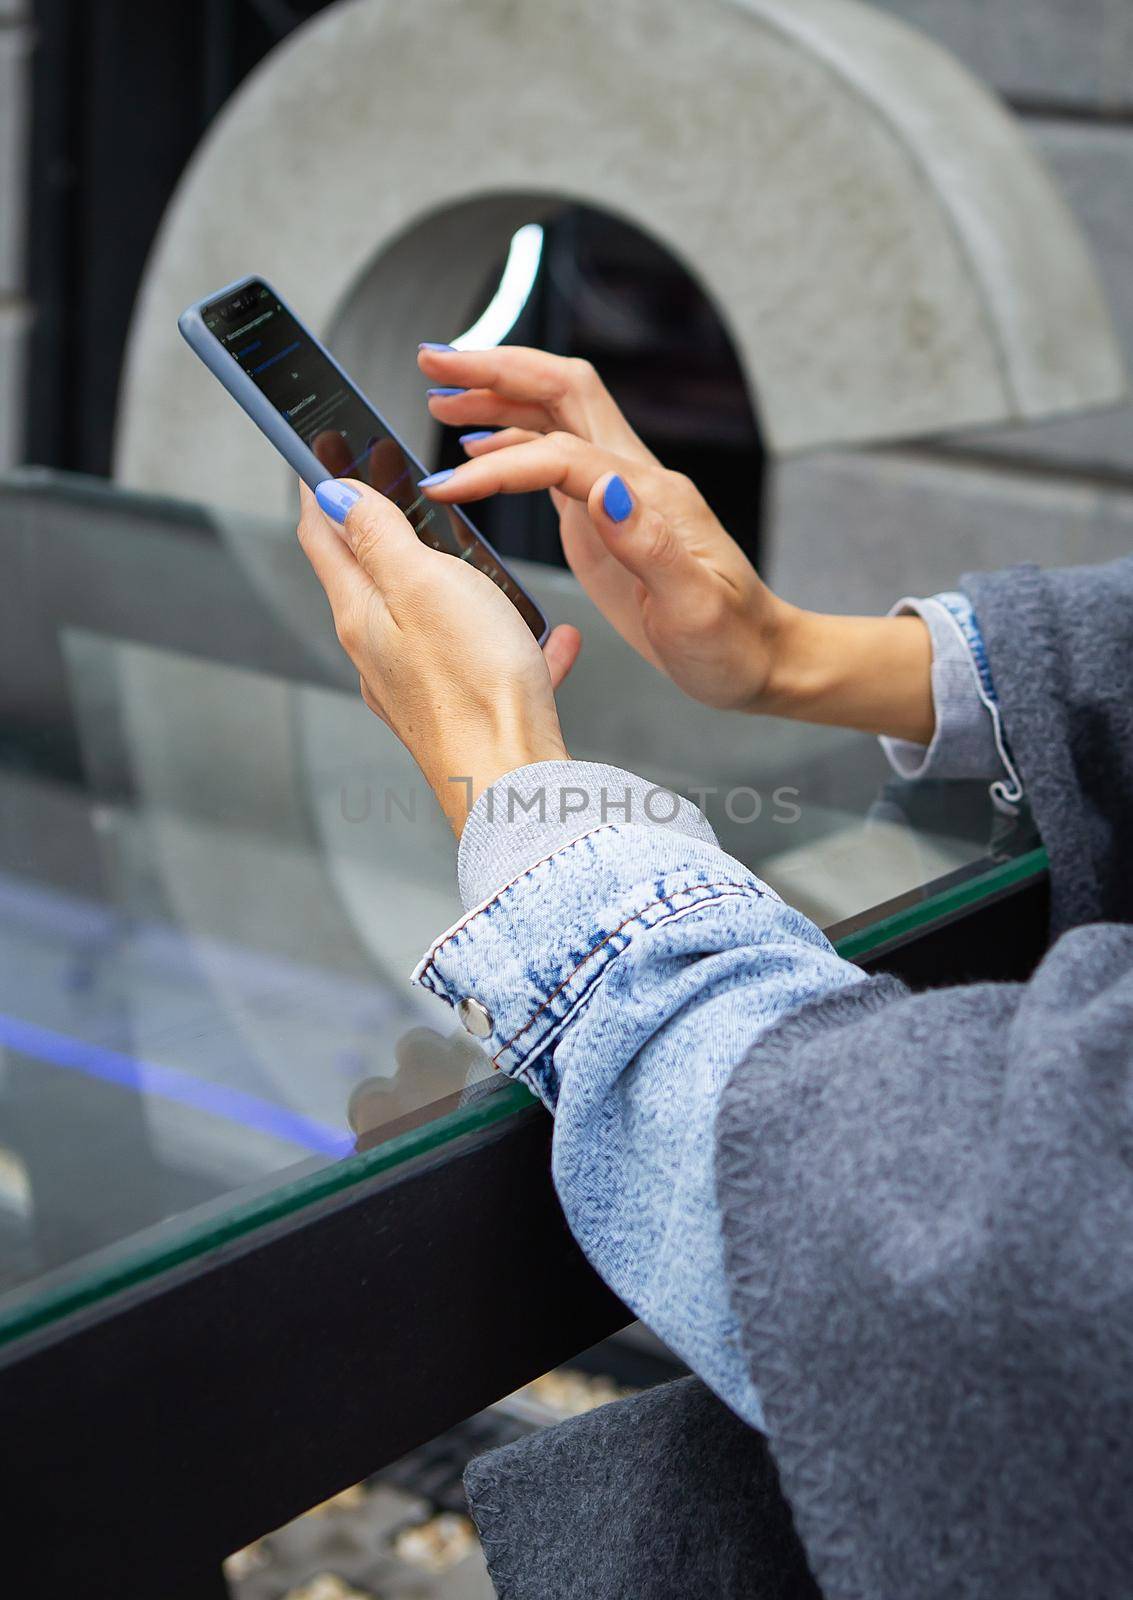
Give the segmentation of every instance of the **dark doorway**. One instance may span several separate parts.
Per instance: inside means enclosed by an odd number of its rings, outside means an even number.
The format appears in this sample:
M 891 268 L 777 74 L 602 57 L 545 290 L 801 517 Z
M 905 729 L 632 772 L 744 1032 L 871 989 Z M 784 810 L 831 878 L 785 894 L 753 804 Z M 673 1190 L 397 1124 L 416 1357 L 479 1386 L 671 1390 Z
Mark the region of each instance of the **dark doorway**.
M 603 212 L 578 206 L 566 208 L 545 224 L 540 267 L 528 301 L 505 342 L 532 345 L 591 360 L 639 435 L 666 466 L 687 474 L 697 483 L 724 525 L 753 558 L 758 557 L 763 455 L 756 417 L 736 353 L 715 308 L 688 271 L 662 247 L 634 227 Z M 524 555 L 551 563 L 561 560 L 553 510 L 545 496 L 478 506 L 473 515 L 504 555 Z M 437 459 L 450 466 L 463 459 L 455 435 L 441 439 Z M 487 302 L 499 275 L 483 291 Z

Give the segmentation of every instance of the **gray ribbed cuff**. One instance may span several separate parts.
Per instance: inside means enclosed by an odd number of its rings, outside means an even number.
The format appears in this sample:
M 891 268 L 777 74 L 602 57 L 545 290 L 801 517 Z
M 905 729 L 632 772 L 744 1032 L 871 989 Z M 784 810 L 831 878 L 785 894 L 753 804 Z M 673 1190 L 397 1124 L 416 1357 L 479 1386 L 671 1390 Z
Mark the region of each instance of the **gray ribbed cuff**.
M 458 851 L 458 880 L 463 906 L 470 911 L 538 861 L 595 828 L 615 822 L 668 828 L 704 842 L 717 844 L 716 836 L 699 809 L 682 797 L 622 769 L 598 763 L 565 760 L 537 763 L 513 770 L 479 797 L 464 827 Z
M 929 630 L 933 646 L 932 678 L 935 724 L 932 741 L 926 746 L 885 736 L 880 741 L 891 766 L 905 779 L 1002 779 L 1008 776 L 997 745 L 994 720 L 980 693 L 978 673 L 962 631 L 948 609 L 936 599 L 906 599 L 893 608 L 890 615 L 912 612 L 921 616 Z

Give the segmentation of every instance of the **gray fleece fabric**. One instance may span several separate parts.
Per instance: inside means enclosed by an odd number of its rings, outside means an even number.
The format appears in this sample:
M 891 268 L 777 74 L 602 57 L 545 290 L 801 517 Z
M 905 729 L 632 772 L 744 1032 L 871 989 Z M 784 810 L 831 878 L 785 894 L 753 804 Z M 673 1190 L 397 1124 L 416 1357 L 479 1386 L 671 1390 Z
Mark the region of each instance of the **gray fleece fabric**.
M 1133 556 L 1110 564 L 1050 572 L 1031 567 L 964 577 L 963 588 L 972 601 L 988 651 L 989 663 L 1002 710 L 1005 732 L 1035 820 L 1051 859 L 1052 935 L 1097 919 L 1133 920 Z
M 731 1414 L 697 1379 L 683 1379 L 593 1412 L 472 1461 L 464 1478 L 499 1600 L 537 1600 L 563 1596 L 586 1600 L 614 1600 L 645 1595 L 655 1600 L 821 1600 L 780 1490 L 766 1441 Z
M 718 1167 L 728 1275 L 765 1405 L 769 1442 L 812 1567 L 826 1600 L 1101 1599 L 1133 1595 L 1133 928 L 1098 924 L 1066 934 L 1027 985 L 973 986 L 909 997 L 888 979 L 804 1007 L 776 1029 L 734 1074 L 720 1111 Z
M 729 1283 L 768 1422 L 767 1442 L 808 1563 L 825 1600 L 1130 1600 L 1133 1595 L 1133 926 L 1133 559 L 1106 567 L 1049 574 L 1031 570 L 965 579 L 985 638 L 1008 741 L 1051 859 L 1055 943 L 1027 985 L 975 985 L 915 995 L 885 976 L 804 1006 L 764 1036 L 732 1076 L 719 1111 L 717 1172 Z M 647 1600 L 762 1595 L 779 1559 L 784 1584 L 807 1582 L 776 1533 L 770 1477 L 752 1479 L 752 1434 L 697 1384 L 695 1448 L 680 1448 L 676 1388 L 615 1406 L 472 1464 L 466 1478 L 501 1600 Z M 673 1537 L 703 1511 L 705 1536 Z

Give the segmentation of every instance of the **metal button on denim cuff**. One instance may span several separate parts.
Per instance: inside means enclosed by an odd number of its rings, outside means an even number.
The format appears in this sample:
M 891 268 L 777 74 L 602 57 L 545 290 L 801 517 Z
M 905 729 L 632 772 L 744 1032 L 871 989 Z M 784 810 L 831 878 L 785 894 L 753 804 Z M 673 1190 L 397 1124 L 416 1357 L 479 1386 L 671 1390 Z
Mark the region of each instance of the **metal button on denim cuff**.
M 487 1038 L 492 1031 L 493 1023 L 491 1015 L 485 1006 L 475 997 L 466 997 L 460 1001 L 457 1010 L 462 1024 L 468 1033 L 479 1039 Z

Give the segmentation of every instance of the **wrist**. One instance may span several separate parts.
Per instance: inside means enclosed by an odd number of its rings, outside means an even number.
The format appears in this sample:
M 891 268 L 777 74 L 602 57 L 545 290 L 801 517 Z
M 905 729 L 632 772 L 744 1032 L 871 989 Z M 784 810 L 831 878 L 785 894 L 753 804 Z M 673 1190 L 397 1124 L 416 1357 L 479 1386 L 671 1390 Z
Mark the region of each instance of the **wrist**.
M 932 646 L 928 629 L 918 616 L 860 617 L 810 612 L 787 606 L 777 622 L 764 694 L 752 709 L 783 717 L 889 735 L 925 745 L 931 740 L 935 719 L 932 690 Z
M 757 687 L 746 708 L 753 713 L 795 718 L 803 714 L 798 708 L 805 704 L 815 689 L 816 666 L 824 659 L 820 636 L 823 618 L 773 596 L 769 613 L 761 620 L 758 652 L 762 657 L 762 671 L 757 676 Z
M 568 760 L 569 756 L 560 732 L 556 729 L 484 733 L 474 739 L 457 739 L 447 744 L 424 773 L 458 840 L 469 814 L 484 791 L 516 769 L 542 762 Z

